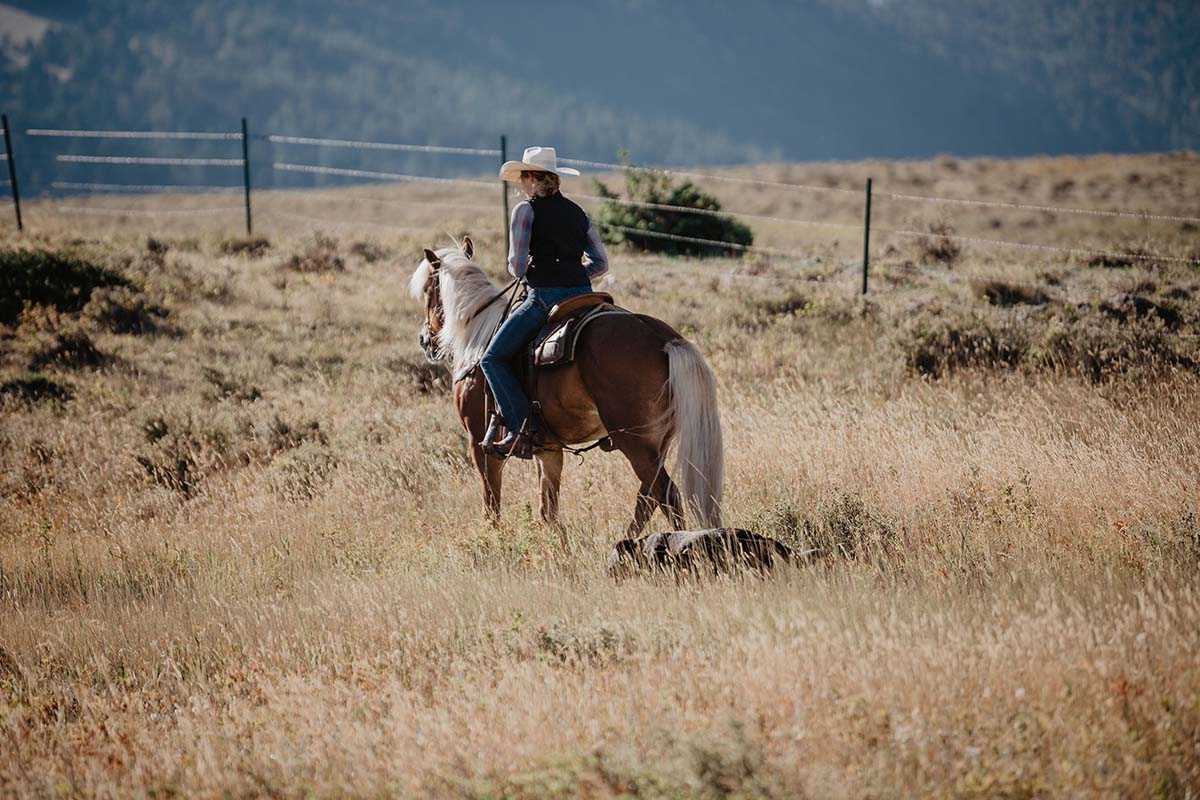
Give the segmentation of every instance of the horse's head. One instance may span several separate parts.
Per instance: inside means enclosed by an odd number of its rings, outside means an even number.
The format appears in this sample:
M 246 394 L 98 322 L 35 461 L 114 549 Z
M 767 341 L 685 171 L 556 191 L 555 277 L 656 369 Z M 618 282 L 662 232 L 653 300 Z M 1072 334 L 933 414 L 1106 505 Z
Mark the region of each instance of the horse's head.
M 424 308 L 424 319 L 418 337 L 418 342 L 429 361 L 434 362 L 446 357 L 447 353 L 440 339 L 445 323 L 445 309 L 442 298 L 441 285 L 442 258 L 434 251 L 426 247 L 423 251 L 423 259 L 413 276 L 410 288 L 414 298 L 422 301 Z M 473 243 L 469 237 L 464 237 L 460 248 L 469 260 L 474 255 Z

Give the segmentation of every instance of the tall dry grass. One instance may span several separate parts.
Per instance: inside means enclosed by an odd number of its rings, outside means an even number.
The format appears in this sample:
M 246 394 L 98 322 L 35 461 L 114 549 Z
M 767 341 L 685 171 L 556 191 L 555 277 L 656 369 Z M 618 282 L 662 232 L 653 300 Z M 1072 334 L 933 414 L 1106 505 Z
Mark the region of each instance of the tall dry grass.
M 421 248 L 461 230 L 425 207 L 389 219 L 425 232 L 319 225 L 332 242 L 318 243 L 306 227 L 263 226 L 271 248 L 255 256 L 224 244 L 225 229 L 163 225 L 149 248 L 139 219 L 89 228 L 35 208 L 33 234 L 4 241 L 71 249 L 132 277 L 142 298 L 167 311 L 154 331 L 119 334 L 95 308 L 78 315 L 31 314 L 4 332 L 1 382 L 28 378 L 28 362 L 60 327 L 78 325 L 104 359 L 97 367 L 49 363 L 39 374 L 70 389 L 70 400 L 28 401 L 6 394 L 0 431 L 0 788 L 9 795 L 369 795 L 490 797 L 1193 796 L 1200 791 L 1200 604 L 1194 579 L 1200 562 L 1200 397 L 1196 271 L 1176 264 L 1107 269 L 1076 258 L 1011 258 L 969 247 L 951 270 L 920 262 L 913 247 L 884 256 L 869 303 L 856 297 L 852 245 L 790 234 L 809 259 L 696 262 L 615 255 L 612 288 L 626 306 L 660 315 L 698 343 L 717 373 L 728 449 L 727 520 L 820 552 L 813 562 L 766 580 L 608 582 L 601 564 L 631 513 L 636 480 L 616 453 L 566 468 L 563 533 L 536 524 L 536 476 L 528 463 L 508 467 L 503 519 L 489 528 L 442 371 L 423 363 L 414 341 L 420 317 L 403 290 Z M 937 192 L 968 184 L 1014 198 L 1023 177 L 1046 190 L 1073 174 L 1083 201 L 1170 204 L 1177 168 L 1194 187 L 1194 160 L 1142 159 L 873 165 Z M 1115 292 L 1137 293 L 1180 312 L 1182 323 L 1113 319 L 1101 306 Z M 1051 301 L 999 307 L 978 290 L 980 278 L 1038 285 Z M 1143 228 L 1113 243 L 1187 252 L 1195 232 Z M 866 166 L 763 169 L 763 176 L 855 182 Z M 1097 231 L 1046 220 L 1026 231 L 1066 245 Z M 728 199 L 779 212 L 788 200 L 750 192 Z M 483 260 L 498 267 L 500 234 L 479 229 Z M 938 378 L 917 366 L 924 347 L 938 359 Z M 428 189 L 375 189 L 430 202 Z M 490 215 L 460 220 L 464 229 L 493 224 Z

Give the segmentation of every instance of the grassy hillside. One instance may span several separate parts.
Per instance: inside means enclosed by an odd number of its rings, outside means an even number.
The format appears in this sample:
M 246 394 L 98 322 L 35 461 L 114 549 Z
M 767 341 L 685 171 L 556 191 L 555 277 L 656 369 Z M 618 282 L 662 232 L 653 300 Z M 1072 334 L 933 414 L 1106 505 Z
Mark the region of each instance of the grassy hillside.
M 1200 564 L 1200 271 L 1177 262 L 1130 261 L 968 246 L 955 257 L 930 242 L 879 240 L 869 303 L 857 296 L 859 233 L 753 222 L 756 241 L 799 251 L 797 256 L 678 261 L 614 252 L 611 288 L 624 306 L 661 316 L 699 345 L 717 375 L 728 460 L 727 520 L 820 552 L 814 561 L 766 580 L 609 582 L 601 565 L 630 515 L 636 481 L 618 454 L 595 454 L 565 470 L 563 532 L 536 523 L 536 474 L 527 462 L 508 467 L 503 520 L 489 528 L 442 367 L 424 363 L 415 341 L 420 311 L 404 292 L 421 248 L 469 230 L 498 280 L 501 240 L 495 205 L 454 211 L 434 204 L 464 198 L 445 187 L 374 187 L 332 193 L 264 193 L 260 243 L 239 238 L 232 218 L 80 214 L 35 202 L 28 234 L 0 233 L 3 294 L 33 301 L 0 325 L 0 732 L 0 793 L 534 797 L 1047 796 L 1183 797 L 1200 791 L 1197 568 Z M 962 192 L 1185 213 L 1200 172 L 1195 155 L 762 167 L 738 174 L 855 188 L 868 171 L 889 191 Z M 936 208 L 928 218 L 880 201 L 880 226 L 951 221 L 959 231 L 1199 257 L 1194 224 Z M 731 189 L 721 184 L 725 207 L 853 220 L 860 198 Z M 93 203 L 180 211 L 213 198 L 147 197 Z

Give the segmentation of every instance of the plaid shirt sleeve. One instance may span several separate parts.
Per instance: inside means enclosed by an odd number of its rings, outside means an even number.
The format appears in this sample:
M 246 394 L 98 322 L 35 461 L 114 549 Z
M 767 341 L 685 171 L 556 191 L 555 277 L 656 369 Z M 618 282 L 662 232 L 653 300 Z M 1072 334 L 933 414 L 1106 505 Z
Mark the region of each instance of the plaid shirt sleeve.
M 512 211 L 510 226 L 510 247 L 508 255 L 508 272 L 516 278 L 524 277 L 529 265 L 529 248 L 534 214 L 532 205 L 527 201 L 523 201 L 515 206 Z
M 584 266 L 589 278 L 593 280 L 608 272 L 608 261 L 606 251 L 600 237 L 593 224 L 589 223 L 587 235 L 588 241 L 585 252 L 589 260 Z

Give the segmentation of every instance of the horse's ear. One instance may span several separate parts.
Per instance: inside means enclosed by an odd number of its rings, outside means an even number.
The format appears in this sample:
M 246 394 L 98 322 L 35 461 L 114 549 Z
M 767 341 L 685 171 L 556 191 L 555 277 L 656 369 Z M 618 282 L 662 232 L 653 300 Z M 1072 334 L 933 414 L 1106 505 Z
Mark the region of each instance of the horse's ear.
M 432 269 L 435 270 L 440 266 L 441 262 L 435 252 L 428 248 L 424 248 L 423 253 L 425 259 L 430 264 Z
M 474 247 L 473 242 L 469 236 L 464 236 L 462 240 L 461 247 L 462 250 L 468 259 L 473 259 Z

